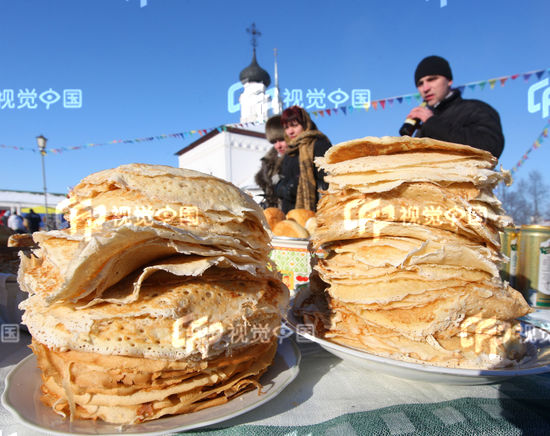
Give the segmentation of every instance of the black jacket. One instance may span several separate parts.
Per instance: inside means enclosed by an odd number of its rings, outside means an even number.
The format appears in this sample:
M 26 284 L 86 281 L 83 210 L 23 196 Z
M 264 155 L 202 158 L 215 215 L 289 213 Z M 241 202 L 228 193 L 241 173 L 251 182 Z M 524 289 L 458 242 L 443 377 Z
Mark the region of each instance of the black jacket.
M 274 178 L 279 172 L 283 157 L 279 157 L 276 150 L 273 146 L 261 159 L 261 168 L 255 176 L 255 181 L 259 187 L 264 191 L 264 200 L 262 203 L 263 208 L 272 207 L 280 207 L 280 201 L 275 192 L 275 185 L 278 180 L 274 180 Z
M 501 156 L 504 146 L 504 139 L 499 114 L 490 105 L 478 100 L 462 99 L 460 92 L 455 89 L 450 96 L 445 99 L 436 108 L 431 108 L 434 114 L 420 128 L 416 136 L 421 137 L 427 137 L 440 140 L 468 145 L 491 152 L 497 158 Z
M 282 162 L 280 171 L 281 179 L 276 186 L 275 191 L 278 197 L 282 199 L 282 209 L 285 214 L 289 211 L 295 208 L 297 191 L 299 180 L 300 171 L 299 162 L 299 156 L 297 152 L 293 155 L 285 154 Z M 332 145 L 326 136 L 322 135 L 315 143 L 314 148 L 314 157 L 324 156 L 326 152 Z M 325 171 L 319 170 L 315 165 L 314 170 L 314 174 L 317 184 L 317 200 L 319 200 L 319 189 L 324 190 L 328 189 L 328 183 L 324 182 Z

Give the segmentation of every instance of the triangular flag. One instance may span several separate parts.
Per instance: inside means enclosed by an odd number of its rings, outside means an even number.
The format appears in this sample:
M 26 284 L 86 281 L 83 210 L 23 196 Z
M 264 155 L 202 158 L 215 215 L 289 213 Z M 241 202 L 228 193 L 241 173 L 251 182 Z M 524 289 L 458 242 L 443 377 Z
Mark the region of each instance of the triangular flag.
M 410 103 L 411 101 L 411 96 L 405 96 L 405 101 L 406 103 Z
M 345 116 L 346 114 L 346 107 L 345 106 L 341 108 L 341 109 Z
M 530 73 L 525 74 L 523 76 L 525 81 L 528 81 L 532 74 Z
M 477 83 L 474 83 L 467 86 L 472 90 L 475 90 L 476 84 Z
M 220 132 L 222 131 L 221 127 L 217 127 L 216 129 L 219 133 Z
M 349 106 L 348 109 L 350 113 L 353 113 L 355 109 L 354 106 Z
M 365 103 L 363 106 L 366 112 L 368 112 L 368 109 L 369 111 L 371 105 L 369 104 L 371 103 Z
M 335 114 L 338 112 L 338 108 L 334 108 L 333 110 Z
M 500 81 L 501 86 L 504 86 L 505 82 L 507 81 L 508 77 L 503 77 L 505 78 L 501 78 Z
M 319 113 L 323 118 L 324 116 L 324 111 L 322 110 L 320 110 Z
M 414 96 L 419 102 L 421 99 L 421 97 L 419 93 L 415 93 L 417 94 L 414 94 Z
M 496 79 L 491 79 L 490 81 L 489 79 L 490 88 L 493 89 L 494 89 L 495 83 L 496 83 Z
M 331 109 L 326 109 L 326 112 L 330 117 L 331 113 Z
M 372 104 L 372 108 L 373 106 L 374 110 L 377 110 L 378 101 L 373 101 Z
M 316 118 L 318 115 L 317 111 L 314 111 L 312 112 Z
M 460 86 L 457 88 L 461 94 L 464 92 L 465 88 L 465 86 Z
M 543 135 L 544 137 L 548 137 L 548 128 L 545 128 L 543 131 Z
M 515 74 L 511 76 L 510 76 L 512 80 L 516 80 L 519 76 L 519 74 Z
M 394 99 L 395 98 L 391 98 L 387 99 L 387 100 L 391 107 L 393 105 Z
M 401 97 L 397 97 L 397 101 L 401 104 L 403 100 L 403 99 L 402 95 Z
M 535 73 L 537 77 L 537 79 L 540 79 L 544 73 L 546 71 L 544 70 L 540 70 L 536 72 Z
M 382 99 L 379 101 L 382 108 L 383 109 L 385 109 L 385 103 L 386 103 L 385 99 Z

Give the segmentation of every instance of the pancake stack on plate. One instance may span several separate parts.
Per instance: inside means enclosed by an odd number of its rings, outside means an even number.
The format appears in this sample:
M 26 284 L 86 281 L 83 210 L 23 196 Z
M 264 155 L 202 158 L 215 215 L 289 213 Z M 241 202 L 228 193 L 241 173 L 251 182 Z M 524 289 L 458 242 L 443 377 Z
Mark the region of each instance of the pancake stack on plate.
M 493 170 L 496 160 L 490 153 L 467 146 L 422 138 L 396 137 L 368 137 L 335 145 L 315 162 L 328 173 L 329 190 L 318 203 L 317 228 L 312 238 L 314 248 L 323 247 L 329 254 L 314 267 L 320 276 L 312 279 L 313 296 L 326 298 L 327 312 L 322 317 L 327 339 L 383 356 L 453 367 L 485 368 L 503 366 L 521 358 L 525 351 L 520 340 L 517 318 L 531 311 L 523 297 L 500 279 L 497 265 L 501 260 L 498 230 L 509 222 L 492 192 L 497 183 L 510 176 Z
M 251 388 L 260 387 L 258 379 L 271 363 L 276 351 L 281 314 L 288 301 L 288 291 L 269 262 L 270 241 L 262 211 L 251 198 L 228 182 L 194 171 L 155 165 L 131 164 L 93 174 L 82 180 L 70 193 L 66 211 L 70 222 L 70 229 L 35 233 L 34 237 L 39 246 L 30 257 L 23 256 L 18 278 L 21 288 L 30 295 L 21 305 L 25 311 L 23 319 L 33 337 L 32 347 L 42 373 L 42 401 L 58 413 L 71 418 L 101 419 L 113 423 L 137 423 L 170 414 L 187 413 L 223 403 Z

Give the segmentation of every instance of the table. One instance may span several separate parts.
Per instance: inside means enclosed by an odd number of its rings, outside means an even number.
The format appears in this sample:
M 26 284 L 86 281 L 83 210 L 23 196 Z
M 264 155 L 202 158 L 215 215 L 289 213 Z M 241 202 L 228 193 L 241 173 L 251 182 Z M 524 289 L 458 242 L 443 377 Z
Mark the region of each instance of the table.
M 299 337 L 293 337 L 303 354 L 298 377 L 276 398 L 256 409 L 233 419 L 188 434 L 213 435 L 279 435 L 292 436 L 321 434 L 343 436 L 352 435 L 479 434 L 492 435 L 550 435 L 550 374 L 513 378 L 499 384 L 476 386 L 454 386 L 413 381 L 358 369 L 348 362 L 340 360 L 317 345 Z M 19 341 L 15 343 L 0 343 L 0 389 L 3 393 L 5 378 L 10 369 L 29 353 L 30 335 L 21 329 Z M 19 423 L 0 405 L 0 428 L 2 436 L 28 436 L 38 434 Z

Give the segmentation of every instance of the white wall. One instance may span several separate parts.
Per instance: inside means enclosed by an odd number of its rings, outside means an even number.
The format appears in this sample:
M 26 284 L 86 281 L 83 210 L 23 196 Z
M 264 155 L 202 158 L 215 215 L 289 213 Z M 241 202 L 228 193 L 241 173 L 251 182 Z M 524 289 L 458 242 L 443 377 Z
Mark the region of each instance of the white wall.
M 255 185 L 254 178 L 260 167 L 260 160 L 272 146 L 266 139 L 224 131 L 216 135 L 209 140 L 186 152 L 179 156 L 179 167 L 192 169 L 216 176 L 229 181 L 240 187 Z

